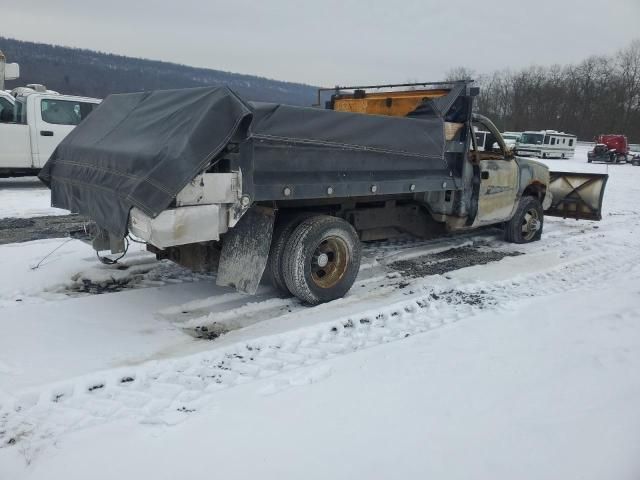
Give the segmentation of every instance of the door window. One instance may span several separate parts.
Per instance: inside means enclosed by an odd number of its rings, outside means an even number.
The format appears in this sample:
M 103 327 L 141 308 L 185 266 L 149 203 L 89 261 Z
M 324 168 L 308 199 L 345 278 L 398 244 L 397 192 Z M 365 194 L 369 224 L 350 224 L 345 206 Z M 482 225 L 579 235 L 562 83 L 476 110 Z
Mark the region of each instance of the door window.
M 96 105 L 92 103 L 76 101 L 53 99 L 41 99 L 41 113 L 43 121 L 51 124 L 64 125 L 77 125 L 88 116 Z
M 498 142 L 498 137 L 499 133 L 494 133 L 484 124 L 479 121 L 473 121 L 472 128 L 475 134 L 477 143 L 478 151 L 480 154 L 480 159 L 505 159 L 506 154 Z M 470 149 L 474 148 L 471 144 Z
M 5 123 L 12 123 L 14 120 L 14 108 L 12 103 L 8 100 L 4 98 L 0 97 L 0 122 Z

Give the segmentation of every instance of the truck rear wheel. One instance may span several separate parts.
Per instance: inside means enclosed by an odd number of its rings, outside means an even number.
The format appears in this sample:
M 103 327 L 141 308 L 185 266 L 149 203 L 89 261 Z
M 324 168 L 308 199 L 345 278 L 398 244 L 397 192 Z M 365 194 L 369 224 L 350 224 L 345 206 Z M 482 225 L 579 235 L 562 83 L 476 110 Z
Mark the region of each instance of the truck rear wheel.
M 521 244 L 540 240 L 542 233 L 544 216 L 542 207 L 538 199 L 531 196 L 523 196 L 520 201 L 517 209 L 512 219 L 505 225 L 505 239 L 510 242 Z
M 354 228 L 344 220 L 329 216 L 315 216 L 306 219 L 296 227 L 286 244 L 285 250 L 286 255 L 283 259 L 283 276 L 288 290 L 305 303 L 312 305 L 330 301 L 344 296 L 354 283 L 360 267 L 361 250 L 360 241 Z
M 286 294 L 290 293 L 286 285 L 283 272 L 283 261 L 286 245 L 292 233 L 295 229 L 309 214 L 301 213 L 295 214 L 283 214 L 283 216 L 277 219 L 270 250 L 267 268 L 272 285 L 279 291 Z

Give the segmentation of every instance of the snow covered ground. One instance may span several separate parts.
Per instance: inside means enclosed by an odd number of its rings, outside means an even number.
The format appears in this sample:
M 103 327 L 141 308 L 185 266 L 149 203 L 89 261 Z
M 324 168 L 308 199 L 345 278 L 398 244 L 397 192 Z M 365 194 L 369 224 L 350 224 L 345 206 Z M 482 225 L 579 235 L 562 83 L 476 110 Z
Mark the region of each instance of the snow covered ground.
M 0 245 L 0 479 L 227 478 L 317 478 L 568 479 L 640 479 L 640 192 L 640 168 L 624 165 L 586 165 L 586 149 L 580 149 L 574 161 L 546 161 L 553 170 L 609 171 L 603 222 L 581 222 L 548 218 L 542 241 L 522 247 L 503 243 L 496 229 L 429 241 L 381 242 L 367 245 L 359 280 L 346 298 L 310 309 L 292 299 L 279 297 L 266 285 L 252 298 L 215 286 L 211 276 L 197 275 L 134 248 L 120 267 L 99 265 L 92 250 L 79 241 L 58 239 Z M 437 275 L 407 274 L 396 261 L 428 258 L 427 265 L 453 263 L 462 255 L 471 266 Z M 17 215 L 29 216 L 41 191 L 14 189 Z
M 69 213 L 68 211 L 56 208 L 50 206 L 50 193 L 36 177 L 24 177 L 22 178 L 0 179 L 0 218 L 13 217 L 30 218 L 30 217 L 50 215 L 64 215 Z

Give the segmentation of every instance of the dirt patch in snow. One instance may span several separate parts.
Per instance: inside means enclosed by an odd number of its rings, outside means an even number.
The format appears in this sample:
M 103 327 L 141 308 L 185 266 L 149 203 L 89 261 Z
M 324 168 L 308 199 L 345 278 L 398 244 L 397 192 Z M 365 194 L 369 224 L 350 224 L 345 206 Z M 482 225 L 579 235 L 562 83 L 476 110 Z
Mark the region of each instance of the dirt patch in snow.
M 91 270 L 79 273 L 72 277 L 72 283 L 56 291 L 70 296 L 83 295 L 95 295 L 118 292 L 123 290 L 163 286 L 169 284 L 174 284 L 213 279 L 210 274 L 196 273 L 167 260 L 159 261 L 156 260 L 130 265 L 124 263 L 113 266 L 105 267 L 99 266 Z
M 184 328 L 183 331 L 187 334 L 197 339 L 210 340 L 214 340 L 232 330 L 229 326 L 222 324 L 217 323 L 207 326 L 197 326 L 194 328 Z
M 401 272 L 406 276 L 416 278 L 425 276 L 442 274 L 467 267 L 478 265 L 482 265 L 500 260 L 505 257 L 522 255 L 522 252 L 510 252 L 489 250 L 474 246 L 475 247 L 465 247 L 455 248 L 441 252 L 422 256 L 406 260 L 402 260 L 389 264 L 390 267 Z
M 482 308 L 487 308 L 485 307 L 496 305 L 496 299 L 483 290 L 476 292 L 468 292 L 457 290 L 449 290 L 443 292 L 429 294 L 429 302 L 438 301 L 442 301 L 451 305 L 459 305 L 464 304 Z
M 85 217 L 78 215 L 62 215 L 58 216 L 47 216 L 27 218 L 0 218 L 0 244 L 5 244 L 52 238 L 60 238 L 69 237 L 72 232 L 84 231 L 85 225 L 89 221 Z

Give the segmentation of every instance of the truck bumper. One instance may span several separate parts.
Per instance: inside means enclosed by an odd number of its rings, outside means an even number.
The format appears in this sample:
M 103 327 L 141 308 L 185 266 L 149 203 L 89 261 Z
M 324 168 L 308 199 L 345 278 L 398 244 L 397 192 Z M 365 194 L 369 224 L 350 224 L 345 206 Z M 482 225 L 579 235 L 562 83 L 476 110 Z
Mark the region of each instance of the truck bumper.
M 160 248 L 215 240 L 219 240 L 221 234 L 227 232 L 227 208 L 216 204 L 189 206 L 165 210 L 153 219 L 135 207 L 131 209 L 129 221 L 129 230 L 132 234 L 148 243 Z

